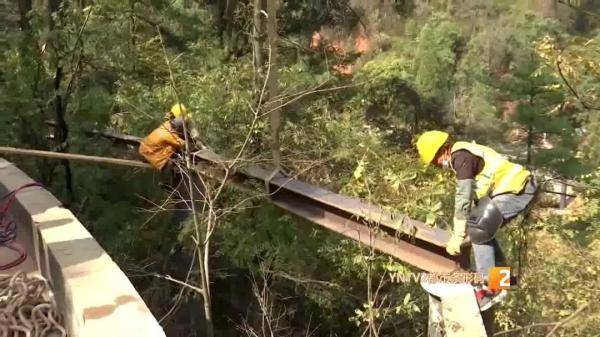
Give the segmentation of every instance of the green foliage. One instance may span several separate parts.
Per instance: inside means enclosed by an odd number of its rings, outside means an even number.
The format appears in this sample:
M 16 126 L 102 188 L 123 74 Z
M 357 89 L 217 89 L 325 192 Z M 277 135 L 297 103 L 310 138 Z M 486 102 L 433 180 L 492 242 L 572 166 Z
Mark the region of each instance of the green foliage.
M 560 78 L 563 91 L 567 94 L 564 104 L 569 109 L 571 114 L 581 127 L 578 132 L 584 140 L 579 147 L 584 158 L 597 166 L 600 152 L 597 147 L 598 129 L 598 116 L 596 112 L 600 105 L 600 86 L 597 79 L 600 74 L 600 37 L 596 36 L 590 39 L 579 37 L 569 37 L 561 39 L 547 35 L 536 44 L 536 52 L 541 59 L 546 70 L 553 73 Z
M 547 159 L 548 157 L 534 158 L 534 162 L 543 166 L 558 170 L 564 174 L 571 174 L 576 173 L 578 169 L 577 165 L 565 165 L 566 160 L 575 163 L 574 153 L 569 153 L 569 149 L 573 149 L 575 142 L 573 138 L 573 127 L 570 120 L 562 114 L 561 108 L 565 98 L 565 94 L 561 89 L 559 79 L 553 74 L 541 67 L 539 62 L 534 55 L 530 55 L 529 59 L 524 59 L 514 65 L 514 70 L 501 78 L 500 87 L 510 100 L 519 102 L 515 113 L 511 119 L 522 126 L 528 131 L 528 140 L 535 142 L 539 134 L 551 135 L 561 148 L 555 147 L 553 153 L 562 155 L 553 158 L 557 161 Z M 533 150 L 528 147 L 528 152 Z
M 281 10 L 281 24 L 285 32 L 294 32 L 303 31 L 308 33 L 320 29 L 320 25 L 326 21 L 326 4 L 322 1 L 285 1 Z M 310 21 L 310 26 L 305 24 Z
M 23 37 L 23 41 L 17 42 L 12 49 L 7 49 L 4 53 L 1 62 L 3 71 L 0 85 L 4 94 L 0 99 L 0 120 L 6 127 L 7 132 L 2 132 L 1 140 L 9 144 L 15 144 L 19 142 L 27 144 L 41 144 L 41 139 L 35 135 L 32 129 L 38 129 L 42 127 L 40 116 L 44 118 L 45 112 L 42 108 L 49 98 L 49 94 L 39 93 L 50 89 L 50 85 L 39 67 L 39 59 L 28 45 L 32 41 L 27 37 Z M 17 126 L 15 128 L 9 126 Z
M 365 105 L 367 118 L 385 131 L 396 129 L 400 129 L 404 126 L 414 124 L 417 119 L 422 118 L 422 108 L 420 98 L 414 87 L 414 77 L 410 71 L 412 65 L 409 56 L 397 47 L 391 51 L 382 53 L 365 64 L 356 75 L 357 80 L 365 82 L 365 90 L 360 99 L 361 103 Z
M 508 329 L 531 324 L 530 322 L 546 322 L 559 321 L 576 313 L 579 308 L 583 310 L 573 318 L 573 323 L 565 327 L 565 336 L 588 336 L 597 333 L 595 328 L 600 320 L 600 316 L 593 303 L 593 299 L 588 294 L 598 292 L 598 279 L 600 272 L 597 264 L 589 262 L 600 257 L 600 221 L 600 172 L 597 168 L 592 172 L 578 178 L 586 186 L 576 189 L 580 194 L 568 207 L 563 214 L 544 213 L 540 212 L 526 233 L 526 247 L 512 236 L 506 242 L 511 249 L 511 256 L 516 257 L 517 249 L 527 249 L 523 261 L 525 268 L 521 269 L 523 273 L 515 296 L 509 297 L 505 309 L 497 316 L 497 320 L 503 328 Z M 532 328 L 527 335 L 538 336 L 545 336 L 547 332 Z
M 431 128 L 453 129 L 457 139 L 472 138 L 518 152 L 522 145 L 504 144 L 503 132 L 532 128 L 536 142 L 543 138 L 553 146 L 543 149 L 534 143 L 534 164 L 575 176 L 581 173 L 581 161 L 592 167 L 600 162 L 600 117 L 581 102 L 598 107 L 598 38 L 571 37 L 561 23 L 522 12 L 523 2 L 507 0 L 490 3 L 433 1 L 429 2 L 393 1 L 394 9 L 406 18 L 389 30 L 379 20 L 390 13 L 368 12 L 363 8 L 351 8 L 352 1 L 283 1 L 278 18 L 282 38 L 278 64 L 284 120 L 281 143 L 284 170 L 313 183 L 447 229 L 453 208 L 453 174 L 421 166 L 411 144 L 418 132 Z M 31 12 L 31 32 L 9 31 L 0 38 L 0 143 L 43 149 L 54 146 L 46 120 L 54 118 L 53 78 L 58 63 L 66 74 L 57 93 L 65 95 L 70 151 L 85 154 L 137 158 L 135 149 L 87 137 L 86 129 L 110 129 L 143 137 L 162 121 L 167 109 L 178 99 L 188 106 L 204 141 L 227 158 L 237 153 L 245 140 L 258 99 L 251 49 L 243 43 L 235 54 L 230 52 L 212 7 L 197 2 L 190 8 L 183 8 L 182 1 L 152 0 L 132 1 L 100 1 L 82 11 L 67 5 L 54 15 L 55 27 L 46 34 L 47 17 L 38 12 Z M 314 227 L 257 198 L 222 218 L 211 245 L 215 290 L 215 316 L 225 326 L 253 307 L 251 298 L 239 299 L 243 311 L 227 302 L 228 289 L 249 290 L 247 278 L 258 274 L 266 263 L 273 270 L 268 283 L 280 307 L 286 308 L 297 331 L 319 324 L 315 336 L 358 336 L 373 317 L 385 336 L 422 335 L 427 325 L 427 299 L 419 284 L 390 284 L 389 273 L 408 273 L 414 270 L 344 238 Z M 119 264 L 129 267 L 152 259 L 151 271 L 185 273 L 181 266 L 191 252 L 191 224 L 173 229 L 169 212 L 152 213 L 165 197 L 156 175 L 115 168 L 73 165 L 76 198 L 71 208 Z M 528 268 L 524 281 L 497 316 L 503 329 L 562 319 L 590 301 L 589 291 L 597 291 L 598 270 L 592 262 L 598 259 L 600 211 L 598 169 L 577 178 L 592 186 L 582 194 L 580 208 L 565 216 L 543 216 L 532 225 Z M 323 24 L 344 32 L 364 29 L 376 48 L 357 60 L 353 77 L 337 77 L 329 71 L 335 59 L 303 49 L 308 35 Z M 257 162 L 269 157 L 268 118 L 261 118 L 250 135 L 246 154 Z M 236 8 L 232 33 L 250 37 L 249 6 Z M 173 297 L 179 289 L 145 279 L 133 279 L 140 292 L 155 294 L 157 286 Z M 565 335 L 588 336 L 598 334 L 593 325 L 565 326 Z M 33 175 L 42 175 L 49 162 L 25 160 L 17 163 Z M 250 196 L 233 189 L 227 190 L 218 207 L 233 205 Z M 65 184 L 61 170 L 50 171 L 53 191 L 60 196 Z M 513 117 L 502 120 L 504 102 L 520 102 Z M 556 61 L 561 59 L 565 76 L 581 98 L 574 95 L 557 72 Z M 150 302 L 153 310 L 161 316 L 170 297 Z M 510 235 L 501 239 L 511 252 L 517 248 Z M 380 280 L 379 298 L 369 298 L 367 290 L 376 291 Z M 585 312 L 591 323 L 598 321 L 597 312 Z M 184 244 L 184 252 L 169 254 L 169 250 Z M 51 41 L 44 53 L 39 52 L 44 41 Z M 171 67 L 175 89 L 165 59 L 165 52 Z M 166 46 L 164 51 L 159 39 L 157 25 Z M 80 30 L 83 44 L 76 43 Z M 172 270 L 160 268 L 175 264 Z
M 372 202 L 386 207 L 393 211 L 426 221 L 431 225 L 435 224 L 446 227 L 450 218 L 453 200 L 451 192 L 452 178 L 448 173 L 430 169 L 424 170 L 419 162 L 405 154 L 387 153 L 370 149 L 364 149 L 362 158 L 357 161 L 352 180 L 347 183 L 342 190 L 343 193 L 364 198 Z
M 411 45 L 406 45 L 404 41 L 396 41 L 396 44 L 391 51 L 383 52 L 379 54 L 363 66 L 357 76 L 357 80 L 368 81 L 368 85 L 381 85 L 387 82 L 398 81 L 403 81 L 414 82 L 414 77 L 410 71 L 412 67 L 412 62 L 410 56 L 405 54 Z
M 588 137 L 586 139 L 582 144 L 583 153 L 588 160 L 595 165 L 600 165 L 600 132 L 597 131 L 600 130 L 600 114 L 596 114 L 592 113 L 589 117 L 588 121 L 584 127 L 589 133 Z
M 599 291 L 597 282 L 600 271 L 597 264 L 588 262 L 596 258 L 593 252 L 584 249 L 576 243 L 554 237 L 542 231 L 529 235 L 527 270 L 521 279 L 518 291 L 514 296 L 509 296 L 503 310 L 498 314 L 497 319 L 502 329 L 510 329 L 519 326 L 526 326 L 534 322 L 556 322 L 571 316 L 580 308 L 585 310 L 578 315 L 573 317 L 572 323 L 565 327 L 564 336 L 590 336 L 597 332 L 596 327 L 600 319 L 593 300 L 588 294 Z M 528 336 L 545 336 L 547 332 L 542 329 L 531 328 L 528 332 Z M 545 254 L 535 254 L 534 251 L 543 251 Z
M 394 8 L 402 17 L 410 17 L 410 15 L 414 12 L 415 6 L 415 5 L 414 1 L 410 0 L 393 0 Z
M 425 97 L 434 97 L 440 101 L 447 96 L 451 85 L 451 79 L 457 61 L 456 50 L 460 35 L 458 26 L 447 17 L 441 14 L 434 14 L 423 27 L 420 32 L 418 38 L 418 43 L 415 57 L 414 70 L 417 86 Z

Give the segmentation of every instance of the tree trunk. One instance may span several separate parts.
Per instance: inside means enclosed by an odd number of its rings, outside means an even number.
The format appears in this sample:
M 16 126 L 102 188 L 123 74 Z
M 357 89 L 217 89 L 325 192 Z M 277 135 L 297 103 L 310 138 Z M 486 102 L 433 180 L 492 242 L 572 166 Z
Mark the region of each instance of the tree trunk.
M 53 150 L 57 152 L 68 152 L 68 139 L 69 129 L 65 119 L 66 103 L 61 91 L 61 85 L 64 77 L 63 68 L 61 64 L 61 59 L 57 49 L 58 45 L 55 41 L 47 40 L 47 49 L 51 59 L 50 64 L 54 64 L 55 74 L 53 81 L 54 97 L 53 102 L 54 116 L 56 124 L 53 135 L 54 145 Z M 73 178 L 69 160 L 61 160 L 60 164 L 64 169 L 64 173 L 66 192 L 66 199 L 65 204 L 68 206 L 74 199 Z M 60 9 L 61 0 L 45 0 L 46 10 L 48 22 L 48 32 L 52 32 L 54 25 L 52 15 Z
M 27 16 L 28 12 L 32 9 L 32 1 L 30 0 L 19 0 L 18 2 L 18 6 L 20 17 L 19 23 L 21 31 L 29 31 L 31 27 L 30 28 L 29 20 Z
M 68 137 L 69 129 L 65 119 L 65 107 L 63 98 L 60 92 L 60 87 L 63 76 L 62 68 L 57 59 L 57 63 L 54 81 L 54 89 L 55 93 L 54 104 L 56 124 L 54 131 L 55 151 L 64 153 L 68 152 Z M 61 165 L 63 166 L 65 175 L 65 183 L 67 194 L 67 199 L 65 203 L 68 206 L 74 199 L 74 192 L 72 178 L 72 173 L 69 161 L 67 160 L 61 160 Z
M 533 144 L 534 132 L 532 123 L 531 121 L 529 127 L 528 125 L 527 146 L 527 154 L 526 163 L 527 165 L 531 165 L 532 157 L 532 148 Z M 534 99 L 535 93 L 531 92 L 530 91 L 529 98 L 529 106 L 532 107 L 534 106 Z
M 528 128 L 527 147 L 527 156 L 526 163 L 527 165 L 531 165 L 532 155 L 533 135 L 533 127 L 530 125 Z
M 52 31 L 54 27 L 54 21 L 52 18 L 52 14 L 58 11 L 62 2 L 62 0 L 45 0 L 45 6 L 47 17 L 48 23 L 48 27 L 49 31 Z
M 86 4 L 85 0 L 73 0 L 72 3 L 75 9 L 76 9 L 80 11 L 84 9 L 86 5 Z
M 223 36 L 222 38 L 224 46 L 229 54 L 233 54 L 237 48 L 237 43 L 234 19 L 235 10 L 237 6 L 238 0 L 224 0 L 225 4 L 225 7 L 223 11 L 222 18 L 224 26 L 222 32 Z
M 557 0 L 535 0 L 534 2 L 534 6 L 535 10 L 539 12 L 542 16 L 547 17 L 556 18 L 557 16 Z
M 267 28 L 269 63 L 266 67 L 270 67 L 267 83 L 269 98 L 269 110 L 272 110 L 270 114 L 271 126 L 271 147 L 274 167 L 279 170 L 281 166 L 280 141 L 280 134 L 282 122 L 281 109 L 277 107 L 281 105 L 279 101 L 273 99 L 279 95 L 279 89 L 278 82 L 279 78 L 277 56 L 277 41 L 278 37 L 277 26 L 277 12 L 279 4 L 277 0 L 267 0 L 267 13 L 268 15 Z
M 19 140 L 22 144 L 27 144 L 34 148 L 48 150 L 49 144 L 45 136 L 43 121 L 48 117 L 46 103 L 51 96 L 44 88 L 47 80 L 45 67 L 42 54 L 37 54 L 34 59 L 35 61 L 35 68 L 30 86 L 32 95 L 32 100 L 36 106 L 35 114 L 31 116 L 24 114 L 19 116 L 20 133 Z M 44 186 L 52 186 L 54 167 L 54 161 L 46 159 L 38 159 L 35 164 L 39 173 L 39 179 Z M 46 9 L 44 0 L 19 0 L 19 11 L 26 9 L 28 4 L 32 9 L 45 13 Z M 37 39 L 34 37 L 35 42 L 33 47 L 38 50 L 45 43 L 45 39 L 36 34 Z M 22 15 L 27 13 L 20 12 Z
M 135 4 L 137 0 L 129 0 L 131 14 L 130 15 L 130 51 L 131 69 L 134 73 L 136 69 L 136 41 L 135 37 L 136 25 L 135 8 Z
M 263 43 L 265 31 L 264 26 L 264 15 L 260 12 L 265 9 L 264 0 L 254 0 L 253 32 L 252 36 L 253 54 L 254 68 L 259 75 L 264 64 L 264 52 Z M 257 80 L 257 84 L 261 83 Z
M 226 26 L 225 21 L 223 17 L 226 6 L 226 1 L 213 1 L 215 2 L 205 0 L 205 5 L 209 12 L 214 17 L 217 28 L 219 35 L 221 45 L 224 45 L 224 33 Z

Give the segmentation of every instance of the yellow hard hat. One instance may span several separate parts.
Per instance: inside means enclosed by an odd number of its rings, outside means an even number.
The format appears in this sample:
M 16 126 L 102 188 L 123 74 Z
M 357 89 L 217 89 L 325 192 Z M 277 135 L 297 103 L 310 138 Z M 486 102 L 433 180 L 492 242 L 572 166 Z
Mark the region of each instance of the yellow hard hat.
M 440 149 L 445 143 L 449 137 L 448 133 L 441 131 L 434 130 L 428 131 L 420 135 L 416 143 L 416 146 L 422 162 L 428 165 L 432 162 L 435 156 Z
M 177 118 L 182 116 L 185 118 L 187 113 L 187 109 L 184 105 L 180 103 L 177 103 L 172 106 L 170 111 L 176 119 Z

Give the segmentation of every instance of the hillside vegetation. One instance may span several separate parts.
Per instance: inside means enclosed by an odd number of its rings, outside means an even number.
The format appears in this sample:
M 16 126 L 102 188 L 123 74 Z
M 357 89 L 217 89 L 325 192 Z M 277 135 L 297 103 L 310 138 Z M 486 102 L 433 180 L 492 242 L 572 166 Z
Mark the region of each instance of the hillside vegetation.
M 600 5 L 597 1 L 511 0 L 489 1 L 335 0 L 96 0 L 21 0 L 0 6 L 0 145 L 142 160 L 133 146 L 92 135 L 90 130 L 144 136 L 161 123 L 171 105 L 178 100 L 188 106 L 204 143 L 228 159 L 241 154 L 240 166 L 250 163 L 278 164 L 285 173 L 345 195 L 358 197 L 438 227 L 447 229 L 452 219 L 454 178 L 450 173 L 420 165 L 413 143 L 418 133 L 430 129 L 447 130 L 457 139 L 481 142 L 534 169 L 540 178 L 563 177 L 579 182 L 572 192 L 578 195 L 565 210 L 556 210 L 558 197 L 548 195 L 523 227 L 509 225 L 499 238 L 511 262 L 521 273 L 520 285 L 497 310 L 496 324 L 504 336 L 546 336 L 555 326 L 552 336 L 600 336 L 600 144 Z M 207 324 L 203 295 L 164 278 L 166 274 L 195 286 L 202 285 L 197 255 L 198 228 L 190 218 L 182 227 L 174 226 L 158 172 L 18 157 L 10 159 L 46 186 L 68 206 L 126 272 L 169 336 L 206 336 L 207 325 L 214 326 L 214 336 L 424 336 L 427 325 L 427 297 L 417 283 L 390 283 L 389 273 L 415 271 L 408 266 L 297 219 L 259 198 L 248 198 L 248 194 L 227 187 L 210 203 L 211 217 L 200 226 L 214 226 L 206 256 L 211 290 L 211 324 Z

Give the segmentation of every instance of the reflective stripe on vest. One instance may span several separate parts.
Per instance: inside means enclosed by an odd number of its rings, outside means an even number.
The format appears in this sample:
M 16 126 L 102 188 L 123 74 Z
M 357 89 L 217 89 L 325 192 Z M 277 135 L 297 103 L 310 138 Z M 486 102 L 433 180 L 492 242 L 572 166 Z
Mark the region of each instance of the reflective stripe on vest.
M 506 193 L 520 193 L 531 174 L 523 166 L 512 163 L 491 148 L 474 143 L 462 142 L 459 141 L 454 144 L 451 151 L 453 152 L 461 150 L 466 150 L 484 160 L 484 166 L 481 172 L 475 177 L 476 185 L 475 193 L 478 199 L 488 196 L 493 196 Z

